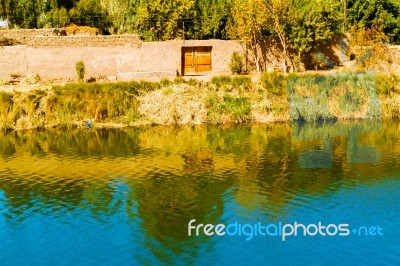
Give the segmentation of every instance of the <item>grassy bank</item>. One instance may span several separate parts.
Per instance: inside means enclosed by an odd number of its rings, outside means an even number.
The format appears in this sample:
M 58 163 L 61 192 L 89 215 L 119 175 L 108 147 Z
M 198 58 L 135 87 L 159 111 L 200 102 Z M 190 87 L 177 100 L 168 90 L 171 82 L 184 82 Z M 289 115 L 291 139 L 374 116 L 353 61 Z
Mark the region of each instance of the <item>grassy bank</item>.
M 400 117 L 400 77 L 395 75 L 355 74 L 348 73 L 334 76 L 308 75 L 297 76 L 291 75 L 284 77 L 279 74 L 263 74 L 256 83 L 246 76 L 216 76 L 209 83 L 192 79 L 186 80 L 179 78 L 172 80 L 165 79 L 158 82 L 139 81 L 108 83 L 72 83 L 61 86 L 54 86 L 49 90 L 36 90 L 25 92 L 0 92 L 0 129 L 26 129 L 56 127 L 68 128 L 85 127 L 85 121 L 91 121 L 94 127 L 118 127 L 163 124 L 195 124 L 206 123 L 219 124 L 253 122 L 260 123 L 299 120 L 309 121 L 371 118 L 396 119 Z

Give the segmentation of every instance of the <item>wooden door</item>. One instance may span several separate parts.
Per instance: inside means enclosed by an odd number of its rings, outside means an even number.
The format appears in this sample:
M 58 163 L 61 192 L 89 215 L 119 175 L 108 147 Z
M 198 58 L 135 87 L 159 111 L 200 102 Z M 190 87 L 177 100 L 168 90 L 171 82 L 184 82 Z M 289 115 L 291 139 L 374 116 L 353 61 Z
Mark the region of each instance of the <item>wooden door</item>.
M 182 64 L 183 68 L 182 71 L 183 75 L 197 75 L 206 74 L 210 73 L 212 69 L 211 50 L 212 47 L 206 46 L 199 46 L 195 47 L 182 47 Z

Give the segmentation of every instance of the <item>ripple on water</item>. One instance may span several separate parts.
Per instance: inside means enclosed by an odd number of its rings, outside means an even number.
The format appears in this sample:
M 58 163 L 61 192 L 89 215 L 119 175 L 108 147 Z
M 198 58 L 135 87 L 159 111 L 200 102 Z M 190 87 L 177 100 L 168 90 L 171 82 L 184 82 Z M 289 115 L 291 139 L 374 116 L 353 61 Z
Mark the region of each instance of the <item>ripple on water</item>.
M 310 147 L 302 144 L 292 145 L 289 132 L 278 125 L 254 130 L 242 128 L 211 129 L 200 134 L 182 129 L 170 130 L 174 136 L 152 129 L 141 133 L 125 131 L 102 132 L 98 134 L 60 133 L 39 138 L 43 152 L 32 150 L 30 142 L 18 142 L 8 135 L 1 140 L 15 146 L 14 152 L 0 158 L 1 225 L 0 240 L 11 251 L 1 250 L 0 255 L 8 265 L 18 265 L 32 257 L 38 264 L 44 260 L 57 263 L 61 257 L 68 264 L 122 264 L 143 262 L 173 264 L 179 263 L 212 262 L 218 264 L 228 261 L 239 263 L 248 256 L 247 262 L 256 264 L 268 262 L 326 264 L 350 260 L 362 264 L 379 261 L 378 256 L 386 264 L 395 260 L 399 255 L 397 226 L 399 222 L 398 191 L 400 187 L 398 177 L 400 162 L 398 146 L 399 139 L 386 132 L 393 146 L 378 146 L 381 153 L 380 162 L 372 164 L 352 164 L 348 163 L 345 138 L 335 138 L 331 169 L 302 169 L 299 165 L 299 155 Z M 381 223 L 389 233 L 382 239 L 348 238 L 345 242 L 338 239 L 321 240 L 309 238 L 292 240 L 285 243 L 275 239 L 258 239 L 248 242 L 240 238 L 192 238 L 187 236 L 187 222 L 195 218 L 199 223 L 262 222 L 290 222 L 295 220 L 306 223 L 325 222 L 347 222 L 356 226 Z M 18 262 L 10 255 L 21 254 Z M 303 256 L 312 251 L 313 256 Z M 329 259 L 325 254 L 333 254 Z

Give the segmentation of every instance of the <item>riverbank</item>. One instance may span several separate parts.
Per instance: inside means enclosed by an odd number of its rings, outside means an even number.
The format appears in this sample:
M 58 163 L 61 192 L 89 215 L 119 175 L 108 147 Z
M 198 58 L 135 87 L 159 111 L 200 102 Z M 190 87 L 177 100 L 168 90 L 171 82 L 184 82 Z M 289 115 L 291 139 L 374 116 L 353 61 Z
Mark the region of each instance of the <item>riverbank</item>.
M 140 81 L 105 83 L 69 83 L 65 85 L 54 85 L 32 90 L 0 92 L 0 128 L 17 130 L 47 128 L 86 128 L 85 121 L 90 121 L 93 127 L 127 127 L 151 125 L 194 124 L 208 123 L 213 124 L 245 123 L 249 122 L 260 123 L 281 122 L 295 120 L 316 121 L 372 118 L 395 119 L 400 118 L 400 77 L 394 74 L 384 75 L 347 73 L 331 75 L 290 75 L 285 77 L 277 73 L 264 74 L 256 81 L 246 76 L 215 76 L 208 82 L 192 79 L 186 80 L 179 78 L 172 80 L 163 79 L 159 82 Z

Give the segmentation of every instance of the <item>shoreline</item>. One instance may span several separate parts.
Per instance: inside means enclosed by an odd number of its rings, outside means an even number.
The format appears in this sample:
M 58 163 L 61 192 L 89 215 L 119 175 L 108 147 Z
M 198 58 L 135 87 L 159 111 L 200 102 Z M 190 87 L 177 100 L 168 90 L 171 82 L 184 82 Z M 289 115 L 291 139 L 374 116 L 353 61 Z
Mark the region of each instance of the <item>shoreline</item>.
M 400 118 L 400 77 L 392 75 L 347 74 L 336 77 L 317 75 L 292 75 L 284 76 L 278 73 L 262 75 L 258 81 L 246 76 L 232 76 L 224 75 L 213 77 L 211 81 L 177 78 L 173 80 L 163 79 L 158 82 L 139 81 L 104 83 L 68 83 L 64 85 L 51 85 L 47 84 L 29 85 L 22 90 L 0 91 L 0 130 L 27 130 L 57 128 L 86 128 L 85 121 L 90 121 L 93 128 L 116 128 L 143 127 L 161 125 L 200 125 L 209 124 L 220 125 L 243 124 L 265 124 L 286 123 L 296 120 L 308 122 L 354 120 L 370 119 L 395 120 Z

